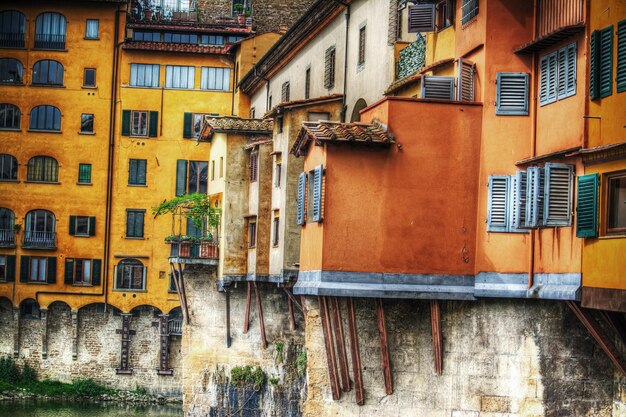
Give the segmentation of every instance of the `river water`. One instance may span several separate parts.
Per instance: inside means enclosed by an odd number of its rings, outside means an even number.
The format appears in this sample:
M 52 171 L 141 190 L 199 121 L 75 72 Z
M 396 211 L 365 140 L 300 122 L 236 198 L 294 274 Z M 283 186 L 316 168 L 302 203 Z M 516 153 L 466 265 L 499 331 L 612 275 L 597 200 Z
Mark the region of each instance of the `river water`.
M 104 404 L 90 404 L 52 403 L 47 402 L 43 403 L 23 402 L 0 402 L 0 417 L 182 417 L 183 413 L 181 407 L 163 406 L 140 406 L 122 405 L 110 403 Z

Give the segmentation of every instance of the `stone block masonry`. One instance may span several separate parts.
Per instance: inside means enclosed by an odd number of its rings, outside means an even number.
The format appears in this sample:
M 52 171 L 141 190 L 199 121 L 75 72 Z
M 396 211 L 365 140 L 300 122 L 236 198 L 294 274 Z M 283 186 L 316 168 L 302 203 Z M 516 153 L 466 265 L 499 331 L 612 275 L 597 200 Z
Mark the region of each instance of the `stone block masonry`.
M 151 394 L 178 398 L 181 394 L 181 336 L 171 336 L 169 364 L 173 371 L 173 376 L 157 376 L 159 365 L 159 329 L 151 323 L 159 321 L 154 316 L 154 308 L 145 306 L 135 309 L 130 328 L 136 332 L 131 338 L 129 356 L 129 367 L 133 370 L 131 375 L 117 375 L 116 370 L 120 365 L 121 337 L 115 330 L 121 329 L 122 321 L 120 315 L 115 315 L 112 308 L 105 312 L 102 307 L 94 305 L 79 309 L 77 316 L 77 356 L 73 357 L 73 338 L 72 313 L 65 303 L 52 303 L 47 312 L 47 356 L 42 358 L 43 337 L 46 330 L 44 319 L 20 317 L 19 354 L 17 360 L 18 364 L 27 363 L 37 371 L 40 379 L 46 378 L 68 382 L 78 379 L 90 379 L 109 387 L 126 390 L 131 390 L 139 387 L 144 388 Z M 0 300 L 0 356 L 13 356 L 13 309 L 6 300 Z

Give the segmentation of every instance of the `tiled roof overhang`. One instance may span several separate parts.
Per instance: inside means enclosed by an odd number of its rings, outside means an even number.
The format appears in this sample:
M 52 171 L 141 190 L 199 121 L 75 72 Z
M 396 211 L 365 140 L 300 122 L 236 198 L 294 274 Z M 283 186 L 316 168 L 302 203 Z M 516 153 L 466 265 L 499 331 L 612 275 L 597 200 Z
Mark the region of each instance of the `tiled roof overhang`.
M 250 26 L 243 27 L 239 26 L 234 26 L 214 24 L 201 24 L 193 22 L 172 22 L 168 24 L 161 22 L 157 22 L 151 23 L 142 21 L 140 22 L 132 22 L 127 24 L 127 28 L 133 29 L 156 30 L 172 30 L 199 33 L 204 33 L 235 34 L 242 35 L 252 34 L 253 32 Z
M 228 55 L 230 49 L 230 45 L 226 45 L 225 47 L 191 44 L 156 42 L 130 41 L 124 44 L 123 48 L 126 50 L 137 50 L 148 51 L 167 52 L 190 53 L 205 54 Z
M 561 41 L 585 29 L 585 25 L 584 21 L 579 23 L 559 28 L 552 32 L 523 45 L 522 45 L 515 49 L 515 53 L 532 53 L 537 52 L 556 44 Z
M 273 120 L 255 119 L 244 119 L 237 117 L 221 117 L 205 116 L 200 136 L 200 138 L 206 140 L 211 138 L 215 133 L 233 133 L 256 134 L 272 134 L 273 130 Z
M 533 157 L 529 157 L 519 161 L 514 164 L 517 166 L 521 166 L 544 162 L 557 159 L 561 159 L 572 156 L 581 150 L 580 146 L 576 147 L 561 150 L 550 153 L 537 156 Z
M 281 108 L 287 109 L 306 106 L 311 105 L 321 104 L 329 102 L 338 101 L 343 98 L 343 94 L 332 94 L 330 95 L 313 98 L 296 100 L 287 102 L 280 103 L 263 116 L 265 118 L 272 117 L 279 113 Z

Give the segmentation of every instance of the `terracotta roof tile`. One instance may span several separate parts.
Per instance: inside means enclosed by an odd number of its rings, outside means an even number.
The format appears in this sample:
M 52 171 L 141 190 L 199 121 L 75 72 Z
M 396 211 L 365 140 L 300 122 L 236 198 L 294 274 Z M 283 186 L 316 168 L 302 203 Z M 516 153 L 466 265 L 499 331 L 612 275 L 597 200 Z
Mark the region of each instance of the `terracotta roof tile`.
M 207 54 L 212 54 L 227 55 L 230 49 L 230 45 L 226 45 L 225 47 L 191 44 L 157 42 L 133 41 L 124 43 L 124 49 L 129 50 L 142 50 L 166 52 L 198 53 Z
M 327 121 L 319 121 L 315 122 L 303 122 L 302 127 L 290 152 L 296 156 L 304 156 L 311 141 L 315 141 L 318 145 L 324 142 L 358 144 L 363 145 L 388 146 L 394 142 L 394 136 L 387 130 L 386 126 L 376 121 L 371 124 L 359 123 L 343 123 Z
M 255 134 L 271 134 L 273 131 L 273 121 L 265 119 L 246 119 L 238 117 L 233 117 L 229 116 L 225 117 L 215 117 L 206 115 L 205 117 L 201 133 L 201 138 L 206 140 L 211 138 L 214 133 L 223 132 L 231 132 Z

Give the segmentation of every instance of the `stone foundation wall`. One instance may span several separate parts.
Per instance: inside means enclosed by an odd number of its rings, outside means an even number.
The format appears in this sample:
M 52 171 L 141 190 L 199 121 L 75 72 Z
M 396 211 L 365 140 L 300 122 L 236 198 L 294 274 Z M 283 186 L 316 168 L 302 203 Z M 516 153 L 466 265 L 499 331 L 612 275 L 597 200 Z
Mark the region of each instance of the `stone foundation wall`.
M 91 379 L 110 387 L 128 390 L 142 387 L 152 394 L 172 397 L 181 396 L 181 336 L 170 336 L 170 365 L 174 371 L 173 376 L 158 376 L 156 370 L 159 364 L 159 329 L 151 324 L 156 321 L 153 307 L 140 307 L 134 310 L 138 316 L 131 319 L 130 329 L 136 332 L 131 338 L 130 346 L 129 363 L 133 371 L 132 375 L 117 375 L 115 369 L 120 367 L 121 345 L 121 335 L 116 333 L 116 329 L 121 329 L 122 321 L 120 316 L 115 315 L 111 308 L 105 313 L 101 307 L 88 306 L 78 311 L 77 359 L 73 360 L 72 345 L 72 316 L 69 307 L 62 303 L 53 303 L 48 310 L 47 318 L 48 328 L 47 358 L 42 358 L 42 343 L 45 330 L 45 320 L 20 317 L 20 336 L 18 364 L 27 363 L 35 369 L 41 379 L 46 378 L 68 382 L 78 379 Z M 9 302 L 1 302 L 0 310 L 0 356 L 13 355 L 13 312 Z

